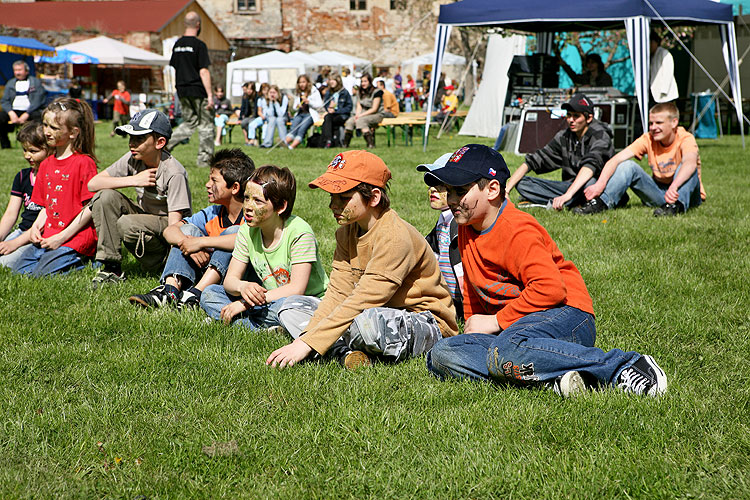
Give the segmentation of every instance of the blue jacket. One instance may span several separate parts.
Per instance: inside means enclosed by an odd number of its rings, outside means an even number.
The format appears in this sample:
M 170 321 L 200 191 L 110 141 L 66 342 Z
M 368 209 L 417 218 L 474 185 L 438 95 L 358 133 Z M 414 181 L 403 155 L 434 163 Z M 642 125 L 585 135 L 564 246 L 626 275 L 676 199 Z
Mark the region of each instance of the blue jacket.
M 45 105 L 46 99 L 46 91 L 43 87 L 40 80 L 36 77 L 32 76 L 28 76 L 29 86 L 29 98 L 30 104 L 29 108 L 26 112 L 31 113 L 40 109 Z M 0 103 L 4 111 L 8 112 L 13 110 L 12 104 L 16 96 L 15 86 L 17 81 L 17 78 L 11 78 L 6 84 L 4 93 Z
M 343 115 L 348 117 L 351 113 L 353 109 L 353 103 L 352 98 L 350 94 L 346 89 L 342 87 L 339 93 L 334 113 L 337 114 Z M 329 103 L 333 96 L 329 89 L 324 98 L 324 102 L 327 110 Z

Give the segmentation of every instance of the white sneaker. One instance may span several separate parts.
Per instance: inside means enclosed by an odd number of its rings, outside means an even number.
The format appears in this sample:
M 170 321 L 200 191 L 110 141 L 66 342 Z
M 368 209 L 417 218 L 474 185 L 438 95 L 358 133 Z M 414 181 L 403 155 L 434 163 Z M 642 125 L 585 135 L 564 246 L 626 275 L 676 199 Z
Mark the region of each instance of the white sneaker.
M 584 393 L 587 389 L 587 385 L 578 371 L 570 371 L 555 380 L 553 388 L 556 393 L 564 398 L 573 397 Z

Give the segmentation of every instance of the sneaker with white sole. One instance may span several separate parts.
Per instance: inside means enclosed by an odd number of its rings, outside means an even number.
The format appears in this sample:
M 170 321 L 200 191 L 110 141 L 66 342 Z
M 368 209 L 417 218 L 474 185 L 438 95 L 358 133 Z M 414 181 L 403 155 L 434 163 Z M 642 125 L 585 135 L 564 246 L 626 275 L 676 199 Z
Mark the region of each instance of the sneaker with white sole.
M 147 293 L 146 294 L 134 295 L 128 299 L 132 304 L 141 306 L 147 308 L 153 307 L 156 308 L 176 304 L 178 300 L 177 295 L 167 291 L 165 285 L 159 285 Z
M 559 395 L 564 398 L 572 397 L 585 393 L 588 387 L 580 373 L 577 371 L 569 371 L 562 376 L 557 378 L 554 382 L 553 389 Z
M 126 279 L 124 273 L 117 274 L 117 273 L 100 269 L 96 274 L 92 281 L 92 288 L 96 289 L 102 286 L 109 284 L 123 283 Z
M 617 380 L 616 386 L 624 391 L 640 395 L 646 395 L 654 397 L 664 393 L 667 388 L 667 378 L 665 373 L 650 355 L 642 355 L 635 363 L 621 372 Z

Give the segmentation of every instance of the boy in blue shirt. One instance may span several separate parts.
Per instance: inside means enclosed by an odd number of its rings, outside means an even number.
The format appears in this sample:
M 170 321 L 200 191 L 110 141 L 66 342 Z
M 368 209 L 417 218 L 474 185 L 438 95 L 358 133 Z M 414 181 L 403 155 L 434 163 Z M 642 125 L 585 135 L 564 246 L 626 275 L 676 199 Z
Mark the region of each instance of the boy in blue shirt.
M 211 172 L 206 186 L 209 201 L 214 204 L 189 217 L 183 219 L 165 228 L 163 236 L 172 246 L 161 277 L 161 284 L 147 293 L 129 297 L 131 303 L 145 307 L 159 307 L 172 304 L 178 307 L 198 307 L 202 291 L 209 285 L 221 283 L 230 261 L 237 231 L 243 220 L 243 199 L 246 182 L 255 169 L 253 161 L 238 148 L 218 151 L 211 159 Z

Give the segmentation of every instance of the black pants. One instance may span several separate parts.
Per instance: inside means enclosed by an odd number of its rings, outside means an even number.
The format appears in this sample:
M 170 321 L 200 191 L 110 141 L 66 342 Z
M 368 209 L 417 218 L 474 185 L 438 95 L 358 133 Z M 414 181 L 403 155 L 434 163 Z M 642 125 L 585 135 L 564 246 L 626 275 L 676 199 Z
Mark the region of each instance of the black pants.
M 3 109 L 0 113 L 0 146 L 4 149 L 10 148 L 11 146 L 8 136 L 8 133 L 14 130 L 16 125 L 9 123 L 10 118 L 8 112 Z M 41 122 L 41 111 L 39 110 L 29 113 L 30 116 L 27 122 Z M 24 112 L 16 110 L 16 114 L 19 116 Z
M 345 122 L 348 117 L 342 114 L 334 113 L 330 113 L 324 116 L 324 121 L 322 127 L 322 131 L 323 139 L 325 142 L 333 140 L 333 133 L 334 127 L 338 127 L 343 126 Z

